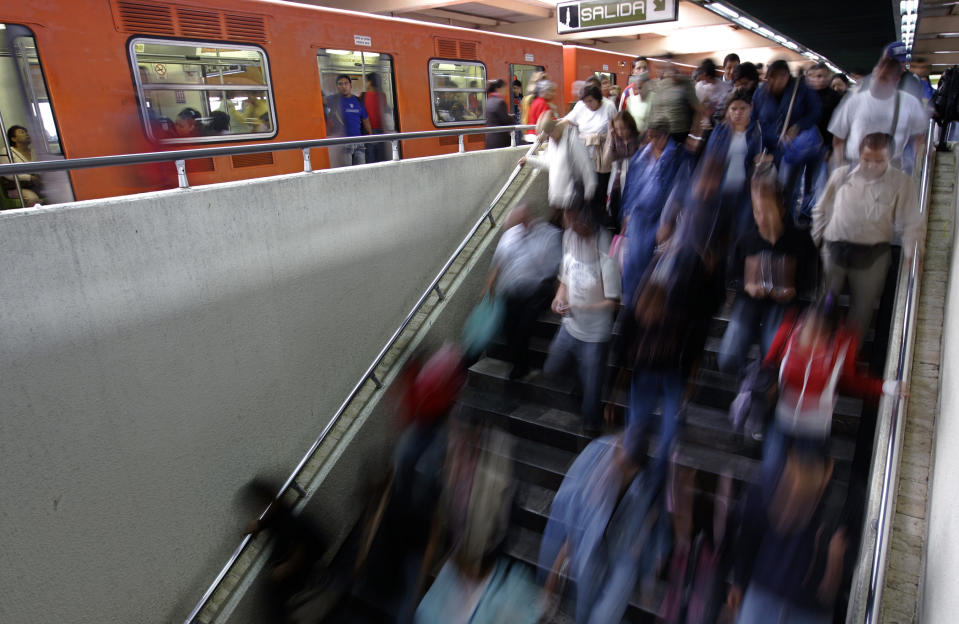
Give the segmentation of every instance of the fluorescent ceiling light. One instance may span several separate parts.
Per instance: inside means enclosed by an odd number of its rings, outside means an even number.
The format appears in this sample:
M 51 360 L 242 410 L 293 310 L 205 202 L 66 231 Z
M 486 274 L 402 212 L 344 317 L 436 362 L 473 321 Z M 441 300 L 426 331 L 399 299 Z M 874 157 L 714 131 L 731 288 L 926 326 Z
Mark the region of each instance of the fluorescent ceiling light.
M 727 16 L 735 19 L 740 17 L 739 13 L 720 3 L 715 2 L 708 5 L 708 8 L 712 9 L 717 12 Z
M 754 30 L 759 28 L 759 24 L 752 20 L 748 18 L 744 17 L 739 17 L 739 23 L 748 28 Z

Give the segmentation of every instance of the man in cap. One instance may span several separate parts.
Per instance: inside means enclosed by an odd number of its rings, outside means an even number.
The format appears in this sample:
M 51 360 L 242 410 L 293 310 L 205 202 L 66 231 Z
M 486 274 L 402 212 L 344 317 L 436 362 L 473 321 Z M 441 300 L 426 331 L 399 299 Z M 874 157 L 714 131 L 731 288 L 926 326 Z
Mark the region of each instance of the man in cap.
M 864 137 L 873 133 L 885 133 L 895 137 L 892 149 L 892 164 L 909 174 L 912 170 L 914 151 L 905 149 L 910 143 L 919 139 L 925 130 L 929 116 L 921 104 L 921 83 L 916 96 L 903 86 L 904 61 L 907 57 L 905 46 L 898 42 L 887 46 L 872 73 L 854 95 L 847 97 L 845 102 L 838 108 L 827 128 L 833 135 L 833 151 L 837 166 L 849 163 L 857 163 L 859 158 L 859 145 Z M 918 79 L 910 74 L 917 84 Z

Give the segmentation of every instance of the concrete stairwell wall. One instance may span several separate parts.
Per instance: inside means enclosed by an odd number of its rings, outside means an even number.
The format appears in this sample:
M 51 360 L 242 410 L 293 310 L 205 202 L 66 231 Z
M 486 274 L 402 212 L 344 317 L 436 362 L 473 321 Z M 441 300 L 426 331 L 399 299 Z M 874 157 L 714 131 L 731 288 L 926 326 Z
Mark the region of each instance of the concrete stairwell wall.
M 257 473 L 285 478 L 513 168 L 521 148 L 453 155 L 87 202 L 0 214 L 0 470 L 4 484 L 1 509 L 0 622 L 168 622 L 182 620 L 237 544 L 249 516 L 235 501 L 236 490 Z

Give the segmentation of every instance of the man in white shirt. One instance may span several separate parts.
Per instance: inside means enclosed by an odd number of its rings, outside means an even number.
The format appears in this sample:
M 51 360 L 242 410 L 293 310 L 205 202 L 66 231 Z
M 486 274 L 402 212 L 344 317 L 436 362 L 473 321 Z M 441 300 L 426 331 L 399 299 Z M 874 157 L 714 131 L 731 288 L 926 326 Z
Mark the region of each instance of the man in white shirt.
M 928 116 L 918 98 L 897 88 L 904 67 L 897 56 L 884 56 L 874 70 L 867 88 L 845 98 L 834 114 L 828 128 L 833 135 L 833 152 L 838 165 L 858 163 L 860 144 L 865 136 L 872 133 L 884 133 L 892 135 L 894 139 L 891 156 L 893 165 L 911 175 L 914 163 L 903 157 L 905 146 L 911 141 L 919 141 L 926 128 Z
M 518 163 L 522 166 L 528 162 L 537 169 L 544 169 L 549 171 L 547 197 L 550 208 L 557 210 L 582 207 L 584 201 L 592 200 L 597 188 L 597 177 L 590 158 L 585 146 L 579 138 L 577 129 L 564 120 L 556 121 L 549 111 L 541 116 L 537 125 L 537 134 L 548 139 L 547 149 L 542 156 L 522 157 Z

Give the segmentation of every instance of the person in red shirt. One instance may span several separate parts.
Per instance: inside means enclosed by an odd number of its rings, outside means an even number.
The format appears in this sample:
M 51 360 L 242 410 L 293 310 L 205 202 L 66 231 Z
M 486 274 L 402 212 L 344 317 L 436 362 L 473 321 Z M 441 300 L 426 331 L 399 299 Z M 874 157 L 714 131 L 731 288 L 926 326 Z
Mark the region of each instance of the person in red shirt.
M 388 107 L 385 95 L 380 88 L 381 80 L 379 75 L 373 72 L 365 74 L 366 88 L 362 95 L 363 104 L 367 112 L 371 128 L 371 134 L 384 134 L 384 115 Z M 366 144 L 366 163 L 378 162 L 387 160 L 387 143 L 380 142 Z
M 883 394 L 894 396 L 899 394 L 899 383 L 895 380 L 885 380 L 857 372 L 855 357 L 859 338 L 857 334 L 839 322 L 835 295 L 828 293 L 817 306 L 800 315 L 792 313 L 784 319 L 763 362 L 764 369 L 778 370 L 779 397 L 775 407 L 774 419 L 768 429 L 763 454 L 763 471 L 779 469 L 789 447 L 799 447 L 827 457 L 834 409 L 838 392 L 875 401 Z

